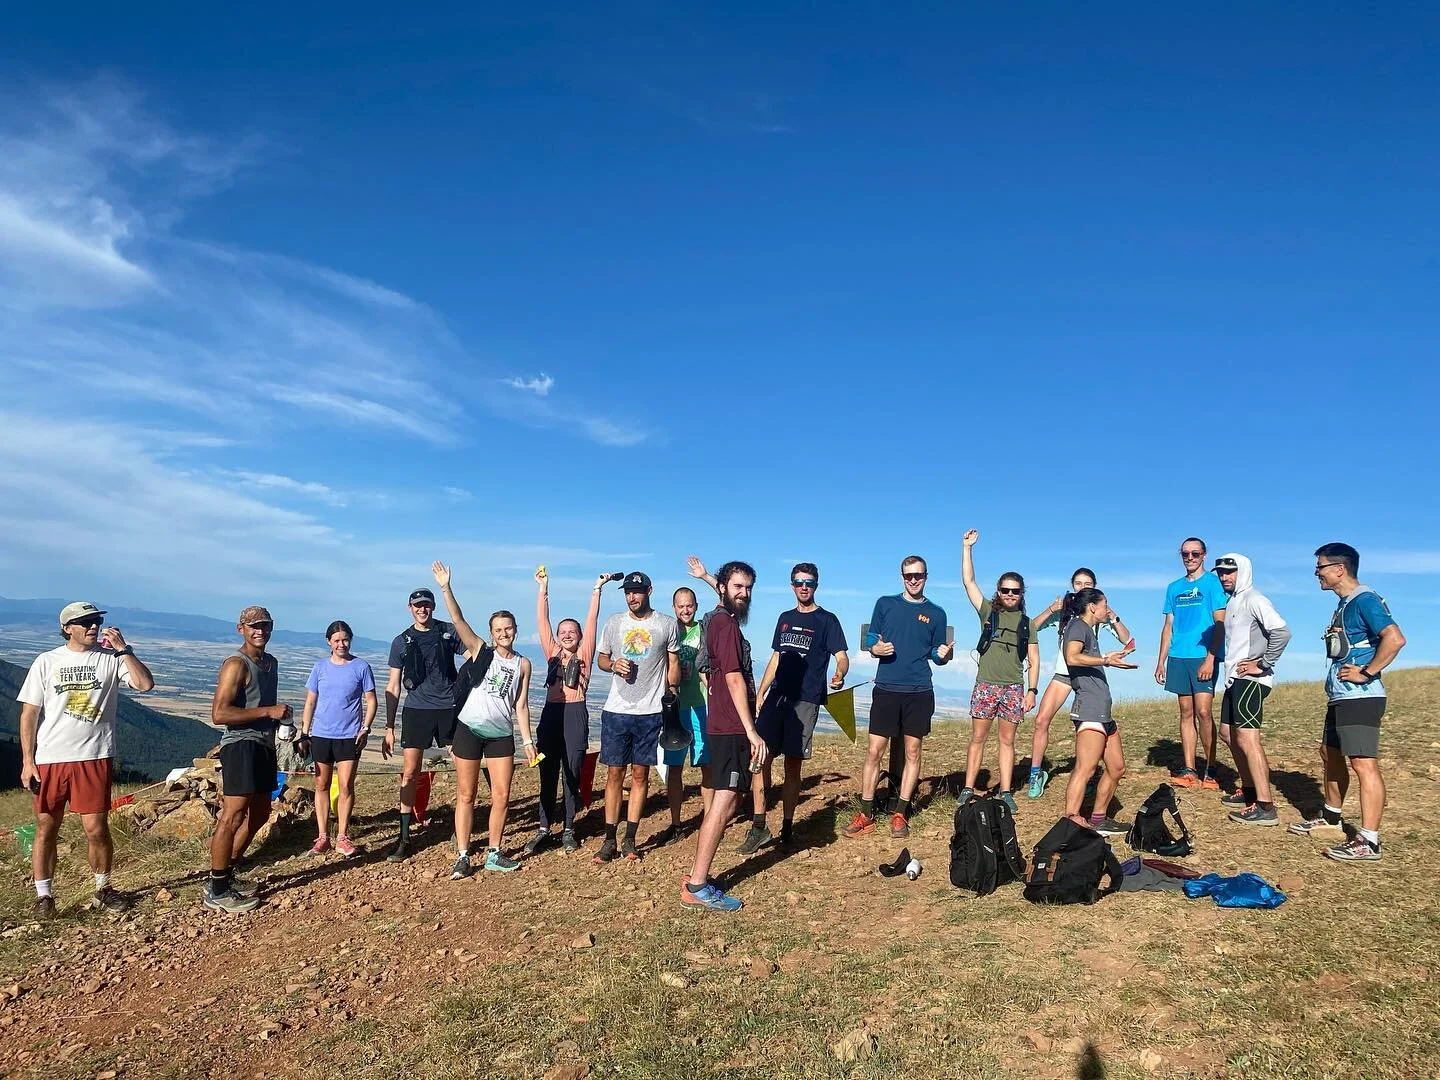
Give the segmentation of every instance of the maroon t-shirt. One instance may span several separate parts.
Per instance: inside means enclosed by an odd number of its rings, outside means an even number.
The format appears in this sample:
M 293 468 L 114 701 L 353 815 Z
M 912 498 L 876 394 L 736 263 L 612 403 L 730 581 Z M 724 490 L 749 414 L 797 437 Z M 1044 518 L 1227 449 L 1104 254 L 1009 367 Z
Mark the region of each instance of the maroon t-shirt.
M 706 728 L 706 735 L 743 735 L 745 730 L 725 678 L 727 673 L 740 672 L 744 675 L 752 718 L 755 704 L 755 690 L 750 647 L 733 615 L 722 609 L 712 614 L 707 627 L 706 646 L 709 662 L 709 689 Z

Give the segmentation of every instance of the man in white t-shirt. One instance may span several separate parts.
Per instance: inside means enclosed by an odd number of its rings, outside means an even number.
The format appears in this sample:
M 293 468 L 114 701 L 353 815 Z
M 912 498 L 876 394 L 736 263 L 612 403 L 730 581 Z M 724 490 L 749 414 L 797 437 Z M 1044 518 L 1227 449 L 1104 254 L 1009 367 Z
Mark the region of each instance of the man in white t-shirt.
M 58 619 L 65 644 L 35 658 L 19 693 L 22 764 L 20 784 L 32 791 L 36 820 L 32 859 L 37 918 L 51 918 L 55 912 L 52 882 L 56 859 L 56 841 L 66 806 L 81 816 L 87 839 L 89 861 L 95 874 L 94 907 L 111 913 L 127 911 L 131 901 L 109 885 L 113 848 L 108 825 L 115 746 L 115 726 L 119 685 L 141 692 L 154 688 L 153 676 L 116 627 L 102 628 L 106 612 L 85 601 L 65 605 Z

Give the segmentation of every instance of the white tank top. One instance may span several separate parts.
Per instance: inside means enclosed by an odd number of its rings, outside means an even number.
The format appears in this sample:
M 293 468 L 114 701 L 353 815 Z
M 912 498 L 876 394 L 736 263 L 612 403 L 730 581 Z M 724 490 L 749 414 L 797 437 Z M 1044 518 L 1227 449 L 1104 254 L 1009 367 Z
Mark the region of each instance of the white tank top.
M 476 735 L 486 739 L 513 736 L 515 727 L 515 707 L 519 694 L 522 657 L 517 654 L 509 658 L 494 656 L 482 682 L 472 689 L 458 715 L 458 720 L 466 724 Z

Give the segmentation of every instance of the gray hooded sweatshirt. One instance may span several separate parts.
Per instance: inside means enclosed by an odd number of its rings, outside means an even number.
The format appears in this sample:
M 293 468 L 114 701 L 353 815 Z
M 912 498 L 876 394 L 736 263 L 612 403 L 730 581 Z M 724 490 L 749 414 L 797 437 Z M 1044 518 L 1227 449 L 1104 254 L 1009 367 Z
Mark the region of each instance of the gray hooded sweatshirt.
M 1243 659 L 1259 660 L 1263 674 L 1242 677 L 1266 686 L 1273 686 L 1273 668 L 1292 637 L 1287 624 L 1266 596 L 1253 586 L 1252 564 L 1248 558 L 1236 553 L 1227 553 L 1221 559 L 1234 559 L 1237 569 L 1234 591 L 1227 602 L 1225 622 L 1225 683 L 1227 687 L 1236 681 L 1235 668 Z

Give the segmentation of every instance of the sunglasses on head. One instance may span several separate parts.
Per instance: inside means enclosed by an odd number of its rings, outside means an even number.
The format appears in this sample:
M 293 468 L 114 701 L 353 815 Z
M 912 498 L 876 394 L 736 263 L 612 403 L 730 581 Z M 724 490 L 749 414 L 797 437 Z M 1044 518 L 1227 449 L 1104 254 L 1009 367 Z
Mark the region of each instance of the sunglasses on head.
M 807 588 L 814 589 L 818 584 L 818 580 L 814 579 L 793 579 L 791 585 L 796 588 Z
M 928 573 L 920 573 L 911 572 L 902 574 L 903 579 L 907 581 L 914 582 L 922 581 L 928 579 Z
M 1017 596 L 1022 595 L 1023 590 L 1018 588 L 1004 587 L 999 587 L 997 591 L 1000 595 L 1009 596 Z
M 87 629 L 91 628 L 100 627 L 103 623 L 103 617 L 99 616 L 92 616 L 81 619 L 72 621 L 69 625 L 76 625 Z

